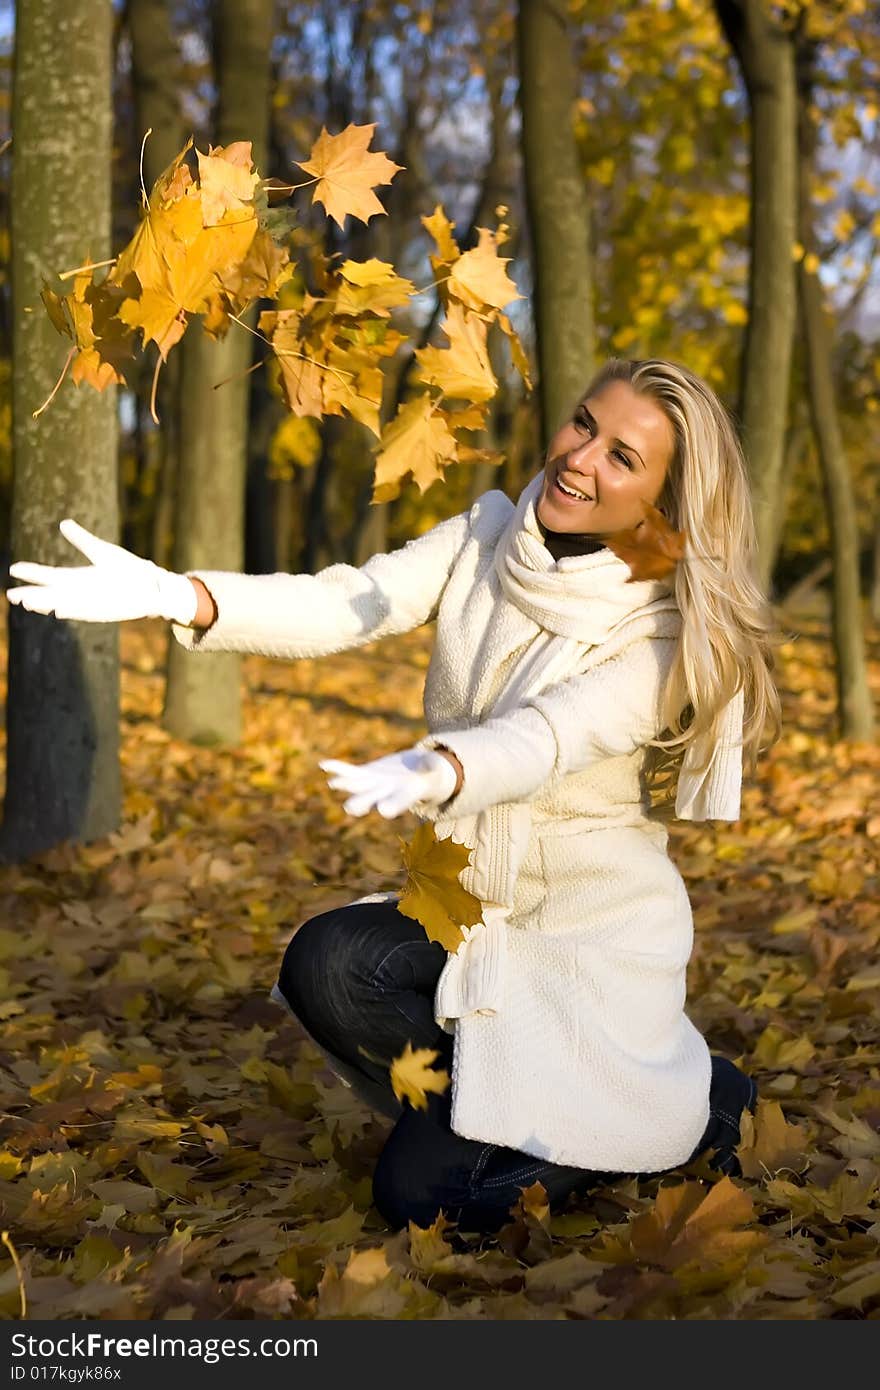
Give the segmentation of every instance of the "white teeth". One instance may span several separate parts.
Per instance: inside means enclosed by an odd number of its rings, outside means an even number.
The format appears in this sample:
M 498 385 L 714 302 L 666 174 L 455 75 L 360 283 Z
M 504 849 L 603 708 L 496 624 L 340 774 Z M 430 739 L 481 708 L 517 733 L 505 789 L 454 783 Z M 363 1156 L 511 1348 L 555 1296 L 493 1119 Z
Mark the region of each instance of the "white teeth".
M 568 487 L 564 484 L 560 478 L 557 478 L 558 485 L 563 492 L 580 500 L 592 500 L 591 498 Z

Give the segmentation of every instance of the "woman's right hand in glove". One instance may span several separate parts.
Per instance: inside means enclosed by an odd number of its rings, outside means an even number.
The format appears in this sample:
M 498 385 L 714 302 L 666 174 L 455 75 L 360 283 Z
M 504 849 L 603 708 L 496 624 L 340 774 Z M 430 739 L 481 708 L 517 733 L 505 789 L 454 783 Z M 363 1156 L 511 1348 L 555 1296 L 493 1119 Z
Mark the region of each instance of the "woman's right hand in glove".
M 90 565 L 50 566 L 24 561 L 14 562 L 9 569 L 10 578 L 26 581 L 23 587 L 7 589 L 7 600 L 36 613 L 55 614 L 56 618 L 100 622 L 156 617 L 191 626 L 198 608 L 198 595 L 191 578 L 164 569 L 129 552 L 120 546 L 96 537 L 71 518 L 59 522 L 61 534 L 91 561 Z

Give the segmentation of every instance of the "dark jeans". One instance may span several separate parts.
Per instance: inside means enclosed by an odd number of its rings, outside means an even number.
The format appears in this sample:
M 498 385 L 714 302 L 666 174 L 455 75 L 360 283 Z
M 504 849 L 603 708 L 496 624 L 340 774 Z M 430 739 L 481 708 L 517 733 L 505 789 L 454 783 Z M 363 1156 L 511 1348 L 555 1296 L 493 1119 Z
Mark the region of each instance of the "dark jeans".
M 448 952 L 438 943 L 429 941 L 419 923 L 399 913 L 394 901 L 348 905 L 308 919 L 297 931 L 286 950 L 279 976 L 280 993 L 309 1035 L 329 1055 L 331 1066 L 372 1106 L 396 1121 L 372 1175 L 375 1207 L 394 1229 L 412 1220 L 422 1228 L 431 1224 L 440 1210 L 463 1231 L 492 1232 L 505 1223 L 522 1189 L 539 1180 L 546 1190 L 552 1213 L 563 1208 L 569 1198 L 623 1175 L 551 1163 L 510 1148 L 457 1136 L 450 1128 L 451 1086 L 441 1095 L 429 1093 L 426 1111 L 396 1099 L 389 1081 L 389 1063 L 410 1042 L 414 1048 L 433 1048 L 440 1054 L 433 1065 L 451 1073 L 453 1040 L 433 1019 L 433 995 Z M 734 1150 L 740 1139 L 739 1120 L 743 1107 L 754 1110 L 757 1092 L 754 1082 L 727 1059 L 713 1055 L 709 1123 L 691 1158 L 714 1148 L 713 1168 L 735 1176 L 740 1172 Z

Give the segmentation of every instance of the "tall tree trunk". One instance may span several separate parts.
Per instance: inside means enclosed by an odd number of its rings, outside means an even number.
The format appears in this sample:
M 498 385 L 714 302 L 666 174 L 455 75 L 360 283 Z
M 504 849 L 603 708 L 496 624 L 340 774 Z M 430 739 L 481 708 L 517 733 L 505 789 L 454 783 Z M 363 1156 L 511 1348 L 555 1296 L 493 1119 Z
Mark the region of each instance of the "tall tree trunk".
M 797 296 L 792 252 L 797 233 L 797 169 L 794 34 L 774 17 L 764 0 L 716 0 L 717 14 L 741 68 L 749 100 L 751 116 L 751 167 L 749 315 L 743 346 L 739 404 L 742 438 L 750 469 L 758 544 L 758 570 L 762 582 L 769 591 L 775 550 L 776 498 L 783 470 Z
M 833 375 L 831 317 L 824 308 L 820 283 L 810 256 L 815 255 L 816 241 L 810 186 L 815 150 L 815 138 L 809 115 L 815 46 L 803 40 L 798 51 L 799 219 L 800 240 L 806 251 L 798 267 L 798 286 L 802 303 L 809 403 L 823 484 L 832 553 L 832 630 L 838 698 L 839 731 L 843 738 L 871 741 L 876 733 L 872 694 L 868 682 L 859 570 L 859 532 L 851 477 L 840 430 Z
M 182 144 L 182 118 L 180 102 L 180 54 L 171 25 L 169 0 L 128 0 L 127 17 L 132 53 L 132 78 L 137 139 L 139 147 L 148 129 L 152 131 L 144 146 L 143 161 L 144 176 L 147 192 L 177 154 Z
M 14 145 L 12 206 L 14 487 L 11 526 L 12 558 L 67 565 L 86 561 L 58 532 L 58 521 L 69 515 L 104 539 L 118 539 L 116 392 L 64 385 L 50 406 L 35 420 L 32 413 L 49 395 L 64 360 L 64 349 L 39 300 L 43 276 L 110 255 L 112 126 L 111 73 L 112 0 L 30 0 L 17 11 L 13 108 Z M 0 852 L 6 860 L 19 860 L 65 840 L 90 841 L 118 828 L 120 815 L 118 626 L 56 620 L 10 605 L 6 788 Z
M 244 560 L 244 519 L 250 379 L 245 375 L 252 362 L 252 335 L 235 323 L 221 342 L 212 342 L 197 324 L 191 324 L 182 342 L 179 487 L 175 522 L 174 568 L 181 572 L 198 567 L 242 571 Z M 214 7 L 214 62 L 217 91 L 215 142 L 223 146 L 238 140 L 252 141 L 254 162 L 263 174 L 270 115 L 270 53 L 274 14 L 273 0 L 218 0 Z M 241 731 L 240 656 L 228 652 L 194 657 L 169 638 L 164 725 L 173 735 L 196 742 L 238 742 Z
M 564 0 L 519 0 L 517 38 L 523 158 L 534 284 L 533 299 L 538 350 L 541 425 L 544 444 L 572 411 L 594 368 L 593 270 L 589 236 L 589 204 L 574 137 L 573 108 L 576 91 L 572 42 Z
M 172 29 L 169 0 L 128 0 L 126 15 L 132 51 L 132 81 L 135 111 L 135 136 L 139 150 L 148 129 L 152 132 L 143 146 L 143 172 L 147 193 L 184 144 L 180 98 L 181 84 L 180 51 Z M 151 420 L 144 428 L 144 467 L 152 477 L 147 489 L 154 498 L 149 537 L 137 537 L 141 553 L 150 553 L 155 563 L 167 567 L 173 563 L 172 551 L 177 464 L 177 403 L 180 386 L 180 353 L 172 353 L 159 382 L 158 411 L 162 424 L 158 430 Z M 139 408 L 145 416 L 145 396 L 150 387 L 150 373 L 145 372 L 141 385 Z

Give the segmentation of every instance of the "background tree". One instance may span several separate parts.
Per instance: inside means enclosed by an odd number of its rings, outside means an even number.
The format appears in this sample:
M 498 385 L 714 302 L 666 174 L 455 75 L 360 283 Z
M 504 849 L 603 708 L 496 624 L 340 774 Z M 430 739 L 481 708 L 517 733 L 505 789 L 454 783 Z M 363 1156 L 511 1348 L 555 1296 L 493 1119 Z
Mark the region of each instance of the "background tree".
M 860 588 L 860 543 L 849 463 L 843 443 L 838 416 L 832 357 L 833 317 L 827 312 L 819 280 L 811 191 L 816 142 L 812 103 L 814 72 L 821 44 L 803 33 L 798 42 L 797 63 L 799 172 L 799 237 L 803 253 L 798 266 L 798 283 L 802 308 L 809 408 L 817 450 L 830 531 L 832 588 L 831 614 L 838 699 L 838 720 L 841 737 L 869 740 L 876 734 L 873 697 L 869 684 Z
M 178 428 L 180 453 L 172 567 L 180 572 L 196 567 L 243 571 L 249 377 L 254 339 L 246 327 L 232 324 L 224 337 L 215 342 L 204 333 L 200 321 L 192 325 L 182 344 Z M 213 21 L 213 48 L 216 95 L 214 143 L 223 147 L 238 140 L 250 140 L 255 165 L 264 170 L 268 139 L 270 100 L 270 50 L 273 28 L 274 0 L 217 0 Z M 233 653 L 214 654 L 196 663 L 169 637 L 164 724 L 174 735 L 196 741 L 238 741 L 241 733 L 241 659 Z M 255 315 L 244 321 L 253 330 Z
M 145 187 L 150 189 L 184 143 L 181 102 L 183 76 L 178 41 L 173 29 L 170 0 L 129 0 L 125 11 L 131 47 L 131 75 L 134 117 L 133 144 L 141 152 Z M 149 415 L 150 371 L 142 371 L 138 390 L 137 417 L 140 445 L 136 495 L 145 524 L 128 527 L 129 544 L 140 554 L 150 554 L 155 562 L 165 567 L 171 565 L 177 476 L 178 394 L 180 387 L 180 358 L 172 354 L 159 385 L 159 413 L 163 425 L 158 429 Z
M 110 540 L 119 535 L 115 394 L 67 387 L 37 419 L 32 415 L 51 393 L 64 353 L 39 300 L 44 275 L 106 258 L 110 252 L 112 120 L 111 91 L 111 0 L 30 0 L 17 12 L 13 112 L 14 147 L 12 201 L 14 486 L 11 523 L 12 555 L 49 564 L 76 564 L 81 558 L 58 531 L 59 519 L 72 515 L 88 529 Z M 93 840 L 117 828 L 120 812 L 118 626 L 61 622 L 11 606 L 9 613 L 9 682 L 6 719 L 8 753 L 2 843 L 4 857 L 19 859 L 63 840 Z M 59 132 L 76 132 L 76 139 L 60 139 Z
M 519 0 L 517 37 L 523 161 L 532 252 L 533 306 L 536 329 L 542 440 L 544 444 L 572 409 L 592 371 L 594 362 L 593 272 L 589 238 L 590 221 L 586 190 L 576 151 L 573 126 L 575 86 L 571 36 L 565 4 L 560 0 Z
M 750 467 L 758 542 L 759 575 L 769 587 L 778 543 L 780 519 L 779 495 L 784 458 L 796 305 L 793 253 L 797 221 L 797 169 L 794 31 L 800 21 L 775 12 L 764 0 L 716 0 L 719 18 L 740 65 L 749 99 L 751 185 L 748 320 L 743 347 L 739 411 L 743 440 Z

